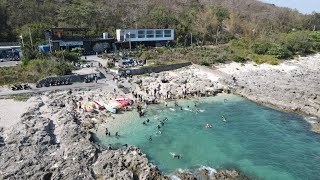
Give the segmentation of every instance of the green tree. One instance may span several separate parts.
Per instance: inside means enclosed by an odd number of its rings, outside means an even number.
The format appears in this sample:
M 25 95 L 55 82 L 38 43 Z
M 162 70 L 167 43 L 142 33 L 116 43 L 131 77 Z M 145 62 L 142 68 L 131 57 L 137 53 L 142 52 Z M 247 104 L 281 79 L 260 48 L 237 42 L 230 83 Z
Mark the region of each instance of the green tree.
M 218 22 L 218 25 L 216 31 L 216 35 L 215 40 L 216 38 L 216 44 L 218 44 L 218 40 L 220 31 L 223 30 L 223 21 L 228 18 L 229 18 L 230 12 L 229 14 L 229 10 L 222 6 L 216 6 L 211 8 L 213 13 L 216 17 Z
M 14 41 L 15 38 L 14 37 L 12 33 L 12 29 L 8 24 L 8 16 L 7 7 L 6 9 L 5 4 L 0 2 L 0 42 L 3 41 L 3 42 L 10 41 Z
M 73 27 L 95 27 L 94 24 L 96 16 L 95 8 L 94 4 L 90 1 L 82 0 L 70 0 L 66 6 L 61 7 L 58 13 L 58 17 L 59 23 L 60 26 Z

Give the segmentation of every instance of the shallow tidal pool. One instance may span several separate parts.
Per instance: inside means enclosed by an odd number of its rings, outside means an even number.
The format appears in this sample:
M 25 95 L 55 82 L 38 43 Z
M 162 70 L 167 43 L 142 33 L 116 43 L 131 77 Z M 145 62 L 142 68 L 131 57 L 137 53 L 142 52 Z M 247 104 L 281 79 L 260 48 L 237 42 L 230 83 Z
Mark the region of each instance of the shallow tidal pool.
M 107 125 L 99 127 L 95 137 L 98 142 L 104 145 L 121 146 L 121 144 L 131 144 L 139 147 L 146 153 L 150 161 L 159 167 L 164 174 L 169 174 L 179 169 L 195 169 L 203 166 L 215 168 L 236 168 L 251 177 L 259 179 L 319 179 L 320 173 L 320 135 L 310 132 L 310 124 L 299 115 L 291 113 L 287 113 L 268 108 L 234 95 L 220 95 L 215 97 L 203 98 L 188 100 L 179 100 L 178 104 L 182 106 L 183 110 L 178 107 L 174 107 L 174 103 L 170 102 L 166 108 L 163 104 L 149 106 L 145 117 L 140 118 L 136 111 L 115 115 L 116 119 L 109 121 Z M 160 134 L 157 127 L 161 121 L 167 117 L 168 119 L 160 129 Z M 106 126 L 111 133 L 110 137 L 105 135 Z M 147 119 L 151 120 L 146 126 L 141 123 Z M 181 155 L 181 159 L 173 158 L 173 154 Z M 205 128 L 205 124 L 210 124 L 213 128 Z M 115 132 L 119 133 L 120 137 L 114 137 Z M 226 121 L 222 120 L 221 116 L 225 116 Z M 197 108 L 200 112 L 196 113 Z

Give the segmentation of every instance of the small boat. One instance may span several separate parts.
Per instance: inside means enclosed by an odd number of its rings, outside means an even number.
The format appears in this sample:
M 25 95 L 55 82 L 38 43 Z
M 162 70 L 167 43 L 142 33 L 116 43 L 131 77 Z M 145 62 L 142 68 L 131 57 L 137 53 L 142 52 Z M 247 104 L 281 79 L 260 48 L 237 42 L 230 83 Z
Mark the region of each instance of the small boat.
M 105 109 L 104 103 L 96 100 L 94 100 L 94 102 L 99 108 L 100 109 Z
M 122 106 L 119 102 L 115 101 L 112 101 L 108 102 L 108 103 L 104 105 L 106 110 L 112 113 L 116 114 L 119 108 L 122 108 Z
M 132 104 L 132 99 L 129 98 L 125 96 L 121 97 L 120 97 L 114 100 L 121 104 L 122 108 Z
M 94 103 L 86 101 L 81 101 L 83 102 L 80 102 L 82 109 L 83 109 L 88 112 L 90 112 L 94 111 L 95 107 Z

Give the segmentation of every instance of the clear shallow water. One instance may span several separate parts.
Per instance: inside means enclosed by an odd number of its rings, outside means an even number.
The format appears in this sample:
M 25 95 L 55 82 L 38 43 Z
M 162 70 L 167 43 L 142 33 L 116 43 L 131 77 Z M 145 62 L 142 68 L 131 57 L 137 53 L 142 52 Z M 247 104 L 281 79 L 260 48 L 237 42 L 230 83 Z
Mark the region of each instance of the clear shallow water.
M 215 97 L 197 99 L 197 108 L 206 110 L 198 114 L 195 113 L 194 100 L 182 100 L 177 102 L 185 108 L 189 105 L 193 112 L 177 108 L 173 111 L 163 105 L 149 106 L 147 115 L 143 118 L 139 118 L 137 112 L 127 113 L 120 115 L 106 126 L 111 132 L 111 137 L 105 137 L 105 127 L 101 127 L 96 135 L 99 142 L 105 145 L 112 144 L 131 144 L 140 147 L 147 155 L 151 162 L 157 165 L 162 172 L 169 174 L 179 169 L 191 169 L 198 168 L 202 166 L 209 166 L 215 168 L 236 168 L 248 175 L 255 178 L 264 179 L 319 179 L 320 171 L 320 136 L 309 131 L 310 125 L 299 115 L 281 112 L 259 105 L 237 96 L 231 95 L 222 95 Z M 161 134 L 157 136 L 157 126 L 161 123 L 156 118 L 163 119 L 166 117 L 169 119 L 161 129 Z M 172 154 L 173 153 L 182 155 L 182 159 L 173 159 Z M 152 121 L 147 125 L 143 125 L 142 122 L 148 118 Z M 208 123 L 214 126 L 210 129 L 205 129 L 204 126 Z M 119 138 L 114 137 L 114 133 L 118 131 L 121 137 Z M 222 122 L 221 115 L 225 115 L 227 122 Z M 173 103 L 169 103 L 169 107 L 173 107 Z M 149 141 L 149 136 L 152 136 L 152 141 Z M 227 99 L 226 103 L 223 99 Z

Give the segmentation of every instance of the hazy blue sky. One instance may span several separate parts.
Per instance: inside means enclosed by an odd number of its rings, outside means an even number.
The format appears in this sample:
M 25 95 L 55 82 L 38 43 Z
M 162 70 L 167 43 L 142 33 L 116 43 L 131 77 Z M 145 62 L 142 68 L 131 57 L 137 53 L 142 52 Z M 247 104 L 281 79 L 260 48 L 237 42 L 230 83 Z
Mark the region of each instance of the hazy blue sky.
M 277 5 L 278 6 L 287 7 L 291 8 L 296 9 L 301 12 L 307 14 L 309 14 L 315 11 L 320 13 L 320 0 L 259 0 L 261 1 Z

